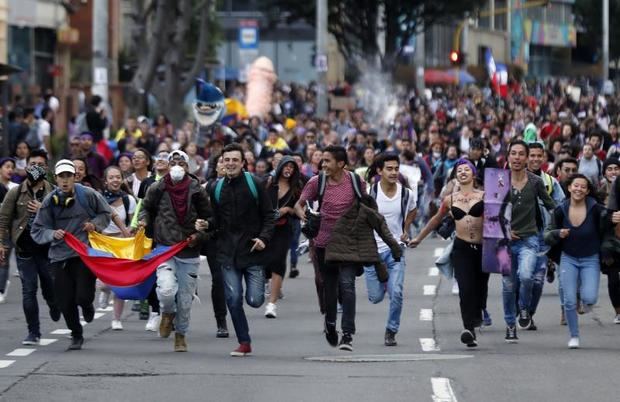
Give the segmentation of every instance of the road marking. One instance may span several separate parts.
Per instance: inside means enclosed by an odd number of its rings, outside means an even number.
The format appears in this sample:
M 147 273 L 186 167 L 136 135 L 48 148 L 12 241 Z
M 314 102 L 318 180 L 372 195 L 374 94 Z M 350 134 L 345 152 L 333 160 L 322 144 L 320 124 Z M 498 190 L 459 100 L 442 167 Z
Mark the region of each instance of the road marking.
M 6 355 L 6 356 L 17 357 L 23 357 L 28 356 L 37 350 L 33 348 L 28 349 L 24 348 L 18 348 L 7 354 Z
M 446 378 L 436 377 L 431 378 L 431 383 L 433 391 L 432 397 L 434 402 L 457 402 L 457 400 L 453 390 L 450 384 L 450 380 Z
M 439 274 L 439 269 L 436 267 L 430 267 L 429 270 L 428 275 L 431 276 L 438 276 Z
M 440 349 L 433 338 L 419 338 L 420 343 L 421 347 L 424 352 L 431 352 L 440 351 Z
M 325 356 L 305 357 L 304 359 L 309 361 L 330 362 L 338 363 L 347 362 L 390 362 L 413 361 L 453 360 L 472 358 L 474 355 L 457 355 L 449 354 L 427 353 L 419 353 L 417 354 L 388 354 L 366 355 L 337 355 Z
M 88 324 L 86 321 L 82 320 L 81 319 L 80 324 L 83 326 L 89 325 Z
M 443 253 L 444 252 L 444 248 L 435 248 L 434 251 L 434 257 L 440 257 Z
M 67 329 L 59 329 L 52 331 L 51 334 L 56 335 L 64 335 L 71 334 L 71 330 Z
M 16 360 L 0 360 L 0 369 L 2 368 L 6 368 L 12 365 L 15 361 Z
M 432 321 L 433 319 L 433 310 L 431 309 L 420 309 L 419 319 L 422 321 Z
M 98 319 L 104 316 L 106 314 L 102 312 L 98 312 L 94 314 L 94 319 Z
M 423 294 L 426 296 L 431 295 L 435 295 L 436 291 L 436 286 L 434 285 L 424 285 L 423 290 Z
M 41 339 L 40 340 L 40 345 L 45 346 L 49 345 L 56 342 L 58 340 L 56 339 L 47 338 L 43 338 Z

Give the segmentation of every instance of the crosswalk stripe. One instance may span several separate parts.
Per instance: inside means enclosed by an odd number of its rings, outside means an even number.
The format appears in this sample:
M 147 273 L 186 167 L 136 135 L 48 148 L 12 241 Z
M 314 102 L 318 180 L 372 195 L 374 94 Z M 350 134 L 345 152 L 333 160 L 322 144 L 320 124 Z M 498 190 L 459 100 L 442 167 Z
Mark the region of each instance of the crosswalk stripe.
M 432 396 L 433 402 L 457 402 L 457 400 L 453 390 L 450 384 L 450 380 L 446 378 L 436 377 L 431 378 L 431 383 L 433 391 L 433 395 Z
M 15 360 L 0 360 L 0 369 L 2 368 L 6 368 L 10 366 L 14 363 L 15 363 Z
M 421 347 L 424 352 L 433 352 L 438 351 L 440 350 L 435 341 L 433 338 L 419 338 L 420 343 Z
M 23 357 L 28 356 L 37 350 L 33 348 L 18 348 L 9 353 L 6 354 L 6 356 L 15 357 Z
M 423 290 L 423 294 L 426 296 L 431 295 L 435 295 L 436 291 L 436 286 L 434 285 L 424 285 Z
M 422 321 L 432 321 L 433 319 L 433 310 L 431 309 L 420 309 L 419 319 Z

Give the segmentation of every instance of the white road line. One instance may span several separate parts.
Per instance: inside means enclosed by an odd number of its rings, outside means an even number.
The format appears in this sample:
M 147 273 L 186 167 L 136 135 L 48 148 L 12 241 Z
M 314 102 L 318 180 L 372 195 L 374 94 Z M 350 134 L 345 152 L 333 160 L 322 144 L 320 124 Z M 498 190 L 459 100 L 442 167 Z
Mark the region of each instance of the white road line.
M 18 348 L 7 354 L 6 355 L 6 356 L 15 357 L 23 357 L 28 356 L 37 350 L 33 348 L 25 349 L 27 348 Z
M 15 363 L 15 360 L 0 360 L 0 369 L 2 368 L 6 368 L 10 366 L 14 363 Z
M 94 314 L 94 319 L 98 319 L 104 316 L 106 314 L 102 312 L 98 312 Z
M 71 334 L 71 330 L 67 329 L 59 329 L 52 331 L 51 334 L 56 335 L 64 335 Z
M 80 324 L 83 326 L 89 325 L 88 324 L 86 321 L 82 320 L 81 319 Z
M 40 345 L 42 346 L 46 346 L 51 344 L 57 342 L 57 339 L 46 338 L 42 338 L 41 340 L 40 338 Z
M 432 377 L 431 382 L 433 393 L 432 398 L 433 402 L 457 402 L 457 400 L 453 390 L 450 384 L 450 380 L 446 378 L 436 377 Z
M 432 321 L 433 319 L 433 310 L 431 309 L 420 309 L 419 319 L 422 321 Z
M 430 267 L 429 270 L 428 275 L 431 276 L 438 276 L 439 274 L 439 269 L 436 267 Z
M 435 248 L 434 251 L 434 257 L 439 257 L 443 254 L 444 248 Z
M 440 351 L 440 349 L 436 344 L 435 340 L 432 338 L 419 338 L 420 343 L 421 347 L 424 352 L 433 352 Z
M 424 285 L 423 290 L 423 294 L 426 296 L 431 295 L 435 295 L 436 291 L 436 286 L 434 285 Z

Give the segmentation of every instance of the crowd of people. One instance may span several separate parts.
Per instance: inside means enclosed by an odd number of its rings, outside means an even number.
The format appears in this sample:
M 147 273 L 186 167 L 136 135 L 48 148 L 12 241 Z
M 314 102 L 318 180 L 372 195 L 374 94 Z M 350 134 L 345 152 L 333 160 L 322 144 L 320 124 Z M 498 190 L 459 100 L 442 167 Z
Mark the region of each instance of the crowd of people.
M 469 347 L 477 347 L 476 328 L 493 323 L 486 307 L 489 274 L 482 270 L 485 168 L 510 170 L 511 233 L 510 238 L 511 271 L 502 278 L 506 342 L 518 342 L 517 329 L 537 330 L 534 320 L 544 283 L 558 277 L 561 323 L 569 325 L 569 348 L 579 348 L 578 313 L 588 312 L 597 303 L 600 273 L 606 274 L 615 323 L 620 324 L 620 206 L 620 170 L 620 97 L 600 93 L 580 82 L 556 82 L 513 85 L 507 99 L 494 95 L 489 88 L 467 87 L 438 88 L 419 93 L 396 90 L 389 119 L 371 120 L 361 99 L 352 110 L 331 110 L 323 119 L 314 115 L 315 95 L 314 87 L 276 85 L 271 114 L 232 119 L 205 130 L 190 120 L 175 128 L 166 117 L 129 116 L 117 131 L 112 131 L 101 98 L 93 95 L 87 111 L 70 126 L 66 149 L 52 149 L 54 103 L 37 108 L 13 107 L 9 129 L 11 156 L 0 159 L 0 304 L 7 292 L 9 255 L 13 248 L 22 284 L 22 298 L 28 333 L 23 344 L 38 344 L 41 335 L 37 297 L 38 282 L 54 322 L 63 316 L 73 337 L 69 349 L 80 349 L 84 340 L 78 307 L 87 323 L 94 318 L 96 289 L 100 289 L 99 307 L 106 308 L 111 290 L 97 279 L 63 239 L 68 232 L 87 244 L 89 231 L 116 237 L 130 237 L 143 229 L 156 244 L 170 246 L 186 240 L 184 249 L 157 268 L 157 280 L 147 300 L 135 305 L 147 322 L 144 328 L 166 338 L 175 332 L 174 351 L 188 351 L 186 339 L 201 255 L 206 255 L 212 279 L 211 295 L 218 337 L 229 337 L 227 319 L 229 314 L 240 346 L 230 354 L 244 357 L 252 352 L 250 332 L 243 301 L 255 309 L 265 305 L 265 317 L 275 319 L 285 277 L 297 278 L 300 239 L 308 239 L 320 313 L 329 345 L 352 352 L 355 331 L 356 277 L 364 274 L 370 302 L 379 303 L 389 294 L 384 344 L 395 347 L 403 305 L 406 249 L 416 247 L 448 219 L 454 222 L 448 234 L 463 323 L 462 342 Z M 124 300 L 114 300 L 112 329 L 122 330 Z M 235 85 L 228 93 L 243 102 L 243 88 Z M 339 337 L 337 319 L 339 311 L 342 317 Z

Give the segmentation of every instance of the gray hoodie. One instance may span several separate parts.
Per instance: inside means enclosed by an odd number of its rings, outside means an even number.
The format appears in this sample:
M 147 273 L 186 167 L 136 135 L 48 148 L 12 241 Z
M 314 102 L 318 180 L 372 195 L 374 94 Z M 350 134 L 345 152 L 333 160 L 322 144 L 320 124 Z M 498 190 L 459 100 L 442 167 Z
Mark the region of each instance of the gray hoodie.
M 64 207 L 55 205 L 52 199 L 56 192 L 52 192 L 45 197 L 32 225 L 31 234 L 34 241 L 40 244 L 51 243 L 48 256 L 52 263 L 62 261 L 79 256 L 76 252 L 67 245 L 64 240 L 56 240 L 53 236 L 55 230 L 62 229 L 72 234 L 82 242 L 88 245 L 88 234 L 82 228 L 85 222 L 90 222 L 94 224 L 97 232 L 101 232 L 108 226 L 111 219 L 111 209 L 103 196 L 91 188 L 84 186 L 80 187 L 84 194 L 84 200 L 89 207 L 94 217 L 90 216 L 89 211 L 76 199 L 72 206 Z

